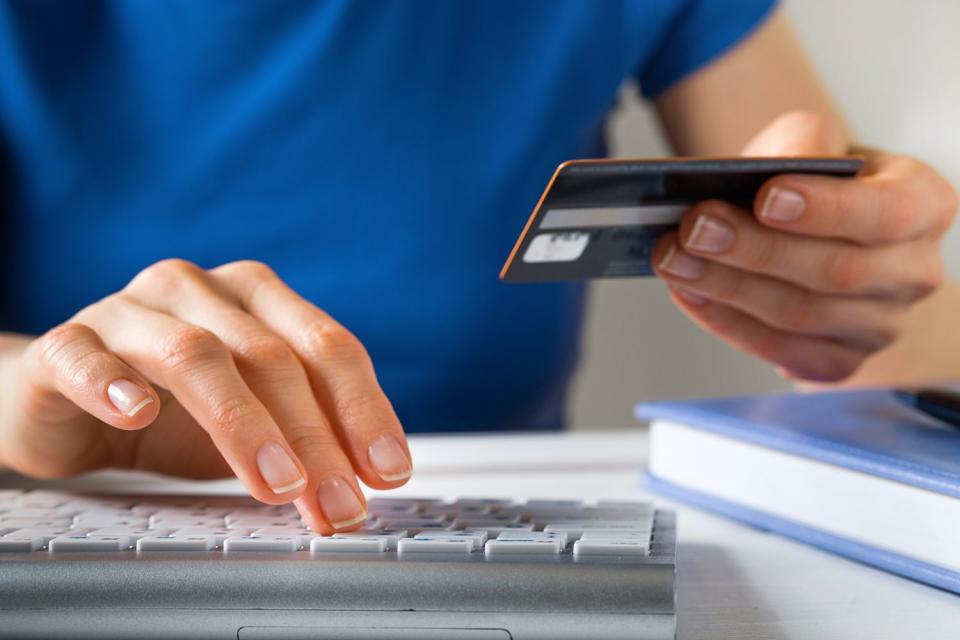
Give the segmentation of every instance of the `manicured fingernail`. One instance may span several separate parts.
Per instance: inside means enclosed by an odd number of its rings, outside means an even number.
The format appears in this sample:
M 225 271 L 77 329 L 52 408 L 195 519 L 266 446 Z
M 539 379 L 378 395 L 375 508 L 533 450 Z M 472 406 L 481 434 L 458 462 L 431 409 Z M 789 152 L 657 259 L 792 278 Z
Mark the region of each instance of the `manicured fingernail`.
M 350 485 L 342 478 L 338 476 L 331 476 L 320 483 L 317 492 L 317 496 L 321 510 L 329 523 L 335 529 L 347 528 L 362 522 L 366 519 L 366 510 Z
M 262 478 L 275 494 L 287 493 L 303 486 L 306 482 L 295 462 L 283 447 L 275 442 L 267 442 L 259 448 L 257 455 L 257 464 Z
M 143 409 L 154 401 L 150 394 L 144 389 L 138 385 L 128 380 L 122 379 L 118 379 L 109 384 L 107 391 L 110 401 L 121 413 L 128 417 L 133 417 Z
M 691 304 L 700 306 L 705 304 L 710 301 L 706 298 L 695 293 L 678 288 L 671 289 L 683 300 Z
M 409 478 L 412 472 L 412 466 L 403 447 L 393 435 L 384 435 L 376 440 L 368 449 L 368 456 L 371 464 L 377 473 L 383 480 L 391 482 Z
M 788 222 L 796 220 L 802 216 L 806 207 L 805 198 L 798 192 L 773 186 L 769 191 L 761 209 L 761 218 L 777 222 Z
M 683 252 L 677 250 L 675 245 L 671 245 L 667 253 L 659 265 L 661 269 L 677 277 L 690 280 L 699 278 L 703 275 L 705 268 L 705 262 L 701 259 Z
M 686 247 L 699 251 L 717 253 L 725 251 L 733 245 L 736 235 L 734 229 L 730 224 L 723 220 L 705 215 L 701 215 L 697 220 L 686 243 Z

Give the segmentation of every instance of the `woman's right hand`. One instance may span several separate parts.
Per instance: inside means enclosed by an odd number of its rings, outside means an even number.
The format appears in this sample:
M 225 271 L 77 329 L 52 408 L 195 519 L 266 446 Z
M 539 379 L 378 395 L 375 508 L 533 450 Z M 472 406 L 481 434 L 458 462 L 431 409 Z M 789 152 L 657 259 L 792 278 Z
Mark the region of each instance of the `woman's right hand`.
M 413 468 L 401 425 L 377 381 L 370 358 L 359 341 L 331 317 L 296 294 L 265 265 L 250 261 L 232 263 L 207 271 L 182 260 L 166 260 L 146 269 L 121 291 L 90 306 L 39 338 L 16 340 L 0 361 L 0 454 L 3 464 L 29 476 L 58 477 L 100 468 L 128 468 L 196 478 L 222 477 L 234 473 L 254 497 L 267 504 L 295 503 L 307 525 L 319 533 L 355 528 L 365 519 L 366 507 L 357 479 L 374 488 L 385 489 L 405 484 Z

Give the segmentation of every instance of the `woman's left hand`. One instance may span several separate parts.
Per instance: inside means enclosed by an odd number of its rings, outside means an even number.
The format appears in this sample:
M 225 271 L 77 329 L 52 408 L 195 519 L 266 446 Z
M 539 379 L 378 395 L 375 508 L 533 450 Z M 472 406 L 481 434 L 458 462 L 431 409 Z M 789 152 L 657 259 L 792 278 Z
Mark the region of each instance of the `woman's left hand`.
M 668 283 L 674 301 L 701 327 L 743 350 L 771 362 L 786 377 L 821 382 L 839 381 L 851 376 L 869 356 L 891 344 L 900 334 L 910 307 L 939 287 L 945 279 L 939 247 L 958 206 L 957 196 L 948 182 L 929 166 L 906 156 L 861 149 L 867 160 L 864 171 L 855 180 L 806 175 L 780 175 L 768 181 L 758 193 L 752 212 L 717 200 L 699 203 L 687 213 L 678 232 L 661 237 L 653 255 L 657 273 Z M 811 113 L 793 113 L 780 117 L 753 140 L 745 152 L 749 155 L 833 155 L 844 152 Z

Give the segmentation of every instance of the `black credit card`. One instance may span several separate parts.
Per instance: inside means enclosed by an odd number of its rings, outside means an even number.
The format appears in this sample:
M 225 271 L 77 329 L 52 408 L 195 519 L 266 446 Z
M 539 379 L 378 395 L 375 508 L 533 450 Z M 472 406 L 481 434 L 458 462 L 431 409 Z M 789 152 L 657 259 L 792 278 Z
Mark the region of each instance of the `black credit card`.
M 863 158 L 850 157 L 743 158 L 718 159 L 700 158 L 575 160 L 559 165 L 499 275 L 506 282 L 529 282 L 647 276 L 653 275 L 651 253 L 659 236 L 676 227 L 689 206 L 704 200 L 717 199 L 750 209 L 760 187 L 773 176 L 788 173 L 816 174 L 837 177 L 853 177 L 863 168 Z

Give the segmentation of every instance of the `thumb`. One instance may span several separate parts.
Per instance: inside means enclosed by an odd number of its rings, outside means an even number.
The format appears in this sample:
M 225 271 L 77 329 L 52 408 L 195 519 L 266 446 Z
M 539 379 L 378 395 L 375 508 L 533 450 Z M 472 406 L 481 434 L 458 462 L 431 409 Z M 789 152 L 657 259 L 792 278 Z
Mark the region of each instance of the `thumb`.
M 742 156 L 765 156 L 769 157 L 819 155 L 844 155 L 848 148 L 846 136 L 840 125 L 812 111 L 793 111 L 781 115 L 752 138 L 742 151 Z

